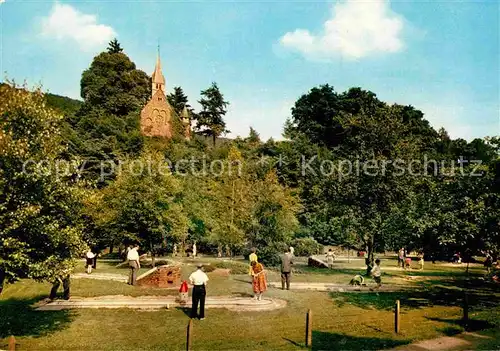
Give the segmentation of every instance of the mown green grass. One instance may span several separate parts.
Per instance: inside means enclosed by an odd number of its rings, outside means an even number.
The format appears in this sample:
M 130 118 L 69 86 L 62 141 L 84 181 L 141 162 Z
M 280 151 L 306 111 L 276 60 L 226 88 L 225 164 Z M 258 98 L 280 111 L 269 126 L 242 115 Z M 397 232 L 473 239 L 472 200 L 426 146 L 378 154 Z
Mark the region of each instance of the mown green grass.
M 313 315 L 313 350 L 378 350 L 407 344 L 414 341 L 462 332 L 463 327 L 459 322 L 462 314 L 461 303 L 462 289 L 455 287 L 463 282 L 463 269 L 456 267 L 440 267 L 436 265 L 423 272 L 413 271 L 386 271 L 385 282 L 392 280 L 410 288 L 404 291 L 374 294 L 369 292 L 351 293 L 329 293 L 325 292 L 268 290 L 265 296 L 287 300 L 287 308 L 265 312 L 237 312 L 220 309 L 207 309 L 207 320 L 194 322 L 193 350 L 298 350 L 304 347 L 305 312 L 311 308 Z M 51 312 L 36 312 L 29 305 L 48 295 L 51 285 L 27 280 L 7 286 L 0 298 L 0 349 L 5 347 L 9 335 L 14 334 L 21 350 L 177 350 L 185 349 L 185 331 L 189 319 L 184 310 L 176 309 L 148 312 L 124 309 L 116 310 L 78 310 Z M 175 290 L 152 289 L 132 287 L 120 282 L 74 279 L 72 285 L 72 296 L 126 295 L 130 296 L 176 294 Z M 482 323 L 481 328 L 498 327 L 499 292 L 491 288 L 473 286 L 470 290 L 471 318 Z M 252 294 L 249 275 L 243 274 L 226 277 L 209 272 L 208 295 L 248 295 Z M 294 275 L 293 281 L 345 282 L 356 269 L 356 263 L 342 265 L 340 270 L 327 271 L 298 267 L 300 273 Z M 396 299 L 402 300 L 401 334 L 393 334 L 393 307 Z M 128 274 L 127 268 L 117 268 L 115 263 L 100 261 L 97 272 Z M 491 339 L 482 339 L 477 349 L 487 349 L 495 344 Z M 182 268 L 183 279 L 187 277 L 194 268 L 194 264 Z M 406 280 L 407 275 L 420 275 L 423 280 Z M 269 279 L 278 281 L 278 272 L 269 272 Z M 394 263 L 387 259 L 386 266 L 391 267 Z M 482 273 L 478 270 L 471 272 L 472 276 Z M 498 338 L 498 333 L 487 331 Z

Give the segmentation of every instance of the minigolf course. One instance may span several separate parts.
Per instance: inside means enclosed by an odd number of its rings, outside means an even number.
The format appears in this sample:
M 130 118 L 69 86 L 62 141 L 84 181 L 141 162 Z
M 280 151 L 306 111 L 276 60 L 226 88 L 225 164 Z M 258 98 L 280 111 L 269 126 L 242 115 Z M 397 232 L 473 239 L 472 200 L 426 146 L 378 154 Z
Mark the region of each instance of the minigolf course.
M 145 310 L 155 310 L 179 307 L 191 308 L 191 300 L 183 304 L 178 302 L 175 296 L 146 296 L 134 297 L 119 295 L 109 295 L 111 296 L 91 297 L 73 297 L 69 300 L 56 300 L 52 301 L 42 300 L 33 306 L 38 311 L 56 311 L 70 309 L 83 309 L 87 308 L 108 309 L 125 308 Z M 287 303 L 285 300 L 277 299 L 264 299 L 260 301 L 248 297 L 222 296 L 206 297 L 205 308 L 223 308 L 236 311 L 266 311 L 278 309 L 285 307 Z

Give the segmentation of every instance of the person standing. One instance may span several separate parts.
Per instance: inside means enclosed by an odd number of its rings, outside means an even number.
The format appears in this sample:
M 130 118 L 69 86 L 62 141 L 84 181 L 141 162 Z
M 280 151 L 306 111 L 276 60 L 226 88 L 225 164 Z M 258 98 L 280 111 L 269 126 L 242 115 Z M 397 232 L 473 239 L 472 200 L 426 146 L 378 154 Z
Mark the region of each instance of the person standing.
M 96 255 L 94 254 L 90 248 L 89 249 L 86 254 L 86 264 L 87 274 L 91 274 L 92 273 L 92 269 L 94 265 L 94 259 Z
M 54 300 L 57 296 L 57 292 L 61 284 L 63 285 L 63 297 L 66 301 L 70 299 L 70 272 L 68 268 L 61 273 L 61 275 L 56 278 L 51 289 L 49 297 L 50 300 Z
M 194 242 L 192 248 L 192 253 L 193 257 L 196 257 L 197 253 L 197 249 L 196 242 Z
M 332 269 L 333 267 L 333 263 L 335 259 L 335 255 L 331 248 L 330 248 L 328 252 L 326 254 L 326 259 L 328 266 L 329 269 Z
M 292 256 L 294 256 L 294 249 L 291 245 L 289 248 L 289 250 Z
M 291 267 L 293 264 L 293 258 L 290 252 L 290 251 L 289 247 L 285 253 L 285 254 L 281 255 L 281 276 L 282 290 L 284 290 L 285 289 L 285 285 L 286 283 L 286 288 L 288 291 L 290 288 L 291 271 Z
M 486 253 L 486 258 L 484 264 L 485 267 L 487 271 L 487 273 L 490 273 L 490 271 L 493 265 L 493 259 L 489 252 Z
M 134 247 L 129 250 L 127 255 L 127 259 L 129 263 L 130 270 L 128 284 L 131 285 L 135 285 L 136 283 L 137 276 L 137 272 L 140 268 L 140 259 L 138 252 L 139 247 L 140 246 L 136 245 Z
M 398 267 L 404 268 L 404 248 L 401 248 L 398 253 Z
M 267 289 L 267 285 L 264 268 L 262 264 L 257 262 L 258 261 L 252 261 L 251 265 L 252 273 L 252 278 L 253 278 L 252 282 L 253 290 L 255 294 L 254 298 L 260 301 L 262 298 L 262 293 L 266 291 Z
M 197 270 L 190 275 L 189 278 L 191 285 L 193 285 L 192 298 L 192 303 L 191 318 L 197 318 L 197 317 L 201 320 L 205 319 L 205 310 L 206 289 L 206 285 L 209 279 L 205 272 L 202 271 L 203 266 L 201 263 L 197 265 Z M 200 307 L 200 311 L 198 315 L 198 303 Z
M 425 254 L 421 253 L 419 255 L 419 262 L 420 270 L 423 270 L 424 268 L 424 255 Z
M 380 259 L 376 259 L 375 262 L 375 263 L 371 271 L 371 274 L 375 281 L 377 285 L 375 289 L 378 290 L 381 286 L 381 274 L 380 263 L 381 263 Z M 374 289 L 369 289 L 373 291 Z
M 250 263 L 249 271 L 249 275 L 253 276 L 252 275 L 252 263 L 258 261 L 258 258 L 256 252 L 256 248 L 252 248 L 252 251 L 249 256 L 249 265 Z

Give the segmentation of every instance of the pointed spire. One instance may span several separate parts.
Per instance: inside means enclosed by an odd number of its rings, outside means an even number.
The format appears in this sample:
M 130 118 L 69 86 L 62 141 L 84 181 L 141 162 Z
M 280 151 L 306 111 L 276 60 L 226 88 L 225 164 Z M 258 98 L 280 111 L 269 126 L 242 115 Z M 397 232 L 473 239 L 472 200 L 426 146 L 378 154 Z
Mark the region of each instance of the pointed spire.
M 164 94 L 166 92 L 165 85 L 165 79 L 162 73 L 161 67 L 160 54 L 160 47 L 158 43 L 157 52 L 157 56 L 155 68 L 154 72 L 152 74 L 152 96 L 154 96 L 157 91 L 162 90 Z
M 155 71 L 153 72 L 152 77 L 153 83 L 164 84 L 165 84 L 165 80 L 161 70 L 161 64 L 159 50 L 159 44 L 158 47 L 158 51 L 156 63 L 155 67 Z
M 189 120 L 189 114 L 188 110 L 186 106 L 184 106 L 182 112 L 181 111 L 181 116 L 183 120 Z
M 161 73 L 161 69 L 160 54 L 160 45 L 158 42 L 157 51 L 157 56 L 156 65 L 155 72 L 158 69 Z

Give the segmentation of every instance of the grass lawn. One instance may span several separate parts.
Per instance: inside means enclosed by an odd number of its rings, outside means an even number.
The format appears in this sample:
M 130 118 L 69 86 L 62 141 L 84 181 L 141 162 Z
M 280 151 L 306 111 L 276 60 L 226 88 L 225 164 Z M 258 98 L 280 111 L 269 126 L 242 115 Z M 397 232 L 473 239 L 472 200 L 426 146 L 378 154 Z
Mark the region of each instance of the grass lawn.
M 310 308 L 313 313 L 313 350 L 377 350 L 408 344 L 414 341 L 455 334 L 463 330 L 460 324 L 464 279 L 464 267 L 428 264 L 424 271 L 403 271 L 387 269 L 383 278 L 386 283 L 404 285 L 408 290 L 375 294 L 370 292 L 348 293 L 336 293 L 305 291 L 285 291 L 270 289 L 265 295 L 288 300 L 287 308 L 268 312 L 237 312 L 220 309 L 207 309 L 207 320 L 194 322 L 193 350 L 298 350 L 304 347 L 305 312 Z M 6 287 L 0 298 L 0 348 L 6 348 L 8 335 L 15 335 L 21 350 L 176 350 L 185 349 L 185 330 L 189 319 L 184 310 L 177 309 L 149 312 L 123 309 L 113 310 L 84 309 L 52 312 L 36 312 L 29 307 L 32 303 L 46 296 L 51 288 L 49 284 L 25 280 Z M 484 333 L 494 338 L 482 339 L 475 349 L 493 349 L 498 338 L 500 293 L 497 288 L 471 284 L 469 288 L 470 316 L 474 321 L 471 326 L 476 329 L 489 329 Z M 119 282 L 84 279 L 72 279 L 72 296 L 128 295 L 132 296 L 177 294 L 177 291 L 134 287 Z M 298 266 L 292 281 L 309 281 L 335 283 L 347 283 L 359 271 L 360 261 L 338 264 L 338 268 L 330 271 Z M 209 272 L 208 295 L 251 295 L 249 275 L 237 274 L 226 277 Z M 393 306 L 396 299 L 402 300 L 401 334 L 393 334 Z M 116 262 L 99 261 L 97 272 L 128 274 L 127 268 L 116 268 Z M 471 278 L 483 273 L 481 267 L 473 266 L 470 271 Z M 183 278 L 187 278 L 195 262 L 191 266 L 183 266 Z M 270 271 L 268 280 L 279 281 L 279 273 Z M 395 260 L 383 260 L 383 267 L 395 267 Z M 214 259 L 204 258 L 205 263 L 219 262 Z M 83 273 L 83 264 L 78 270 Z

